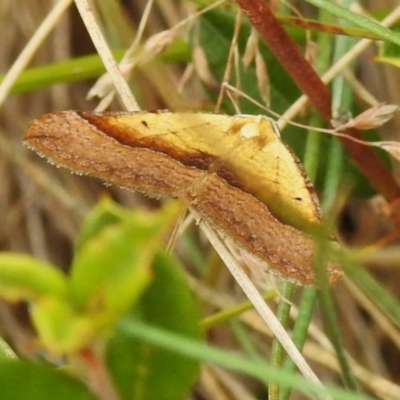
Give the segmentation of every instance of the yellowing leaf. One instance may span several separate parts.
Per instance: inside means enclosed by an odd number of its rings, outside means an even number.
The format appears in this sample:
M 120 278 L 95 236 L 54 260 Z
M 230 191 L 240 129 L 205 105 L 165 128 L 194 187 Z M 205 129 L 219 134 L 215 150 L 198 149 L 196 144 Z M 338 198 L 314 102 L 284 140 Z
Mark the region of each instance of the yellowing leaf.
M 32 256 L 13 253 L 0 253 L 0 297 L 9 300 L 35 300 L 39 298 L 46 297 L 64 298 L 66 294 L 66 277 L 54 266 L 36 259 Z

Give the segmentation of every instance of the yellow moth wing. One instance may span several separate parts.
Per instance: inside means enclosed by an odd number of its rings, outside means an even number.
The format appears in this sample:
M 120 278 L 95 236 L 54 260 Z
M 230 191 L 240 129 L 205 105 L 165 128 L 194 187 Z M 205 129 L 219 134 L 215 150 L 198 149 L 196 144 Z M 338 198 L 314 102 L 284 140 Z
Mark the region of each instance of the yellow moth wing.
M 314 226 L 320 223 L 320 209 L 314 190 L 297 158 L 282 142 L 273 121 L 265 117 L 244 115 L 231 116 L 215 114 L 193 113 L 172 113 L 168 112 L 101 114 L 97 116 L 90 113 L 89 121 L 108 134 L 114 132 L 114 136 L 123 143 L 136 146 L 142 142 L 143 147 L 150 146 L 157 147 L 157 150 L 171 153 L 175 159 L 181 159 L 183 163 L 192 162 L 193 166 L 213 169 L 212 162 L 217 170 L 221 167 L 229 170 L 233 180 L 242 189 L 252 194 L 267 205 L 279 219 L 302 229 L 306 229 L 308 225 Z

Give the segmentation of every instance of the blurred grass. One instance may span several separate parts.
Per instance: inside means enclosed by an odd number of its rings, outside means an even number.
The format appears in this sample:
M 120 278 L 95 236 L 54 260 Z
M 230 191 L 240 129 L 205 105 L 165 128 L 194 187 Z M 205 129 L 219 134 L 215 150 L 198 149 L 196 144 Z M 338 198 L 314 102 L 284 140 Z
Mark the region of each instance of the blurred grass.
M 66 268 L 70 263 L 73 245 L 82 221 L 82 212 L 75 212 L 56 196 L 57 187 L 61 187 L 79 204 L 92 207 L 104 191 L 127 207 L 158 207 L 156 202 L 118 188 L 106 188 L 99 182 L 87 177 L 78 177 L 47 164 L 22 147 L 21 140 L 28 122 L 38 115 L 58 109 L 93 109 L 97 102 L 84 100 L 94 80 L 104 70 L 75 11 L 71 10 L 57 26 L 50 39 L 46 40 L 29 69 L 22 75 L 0 111 L 0 137 L 9 147 L 0 146 L 0 238 L 1 250 L 30 253 Z M 351 270 L 350 275 L 380 312 L 373 314 L 369 304 L 343 283 L 336 285 L 334 292 L 346 352 L 350 353 L 357 364 L 352 363 L 356 377 L 365 391 L 379 398 L 400 398 L 395 378 L 400 372 L 398 361 L 400 349 L 399 330 L 399 261 L 391 259 L 388 263 L 383 256 L 369 265 L 370 272 L 360 265 Z M 184 108 L 212 110 L 219 88 L 205 85 L 193 75 L 181 91 L 178 86 L 187 67 L 193 46 L 200 45 L 207 58 L 208 66 L 217 82 L 221 81 L 226 65 L 227 52 L 231 41 L 235 14 L 228 8 L 211 11 L 196 23 L 190 34 L 183 33 L 166 54 L 133 71 L 129 84 L 144 109 Z M 194 226 L 189 238 L 178 241 L 177 250 L 193 280 L 197 282 L 196 295 L 202 300 L 203 316 L 213 315 L 215 310 L 224 309 L 228 315 L 233 303 L 243 300 L 223 267 L 213 274 L 208 271 L 214 260 Z M 368 202 L 368 196 L 375 194 L 352 166 L 351 160 L 344 156 L 341 178 L 335 177 L 339 183 L 352 177 L 353 190 L 347 199 L 338 222 L 339 233 L 350 248 L 363 248 L 384 236 L 392 227 Z M 49 9 L 49 2 L 43 0 L 34 2 L 3 0 L 0 8 L 2 43 L 0 50 L 0 74 L 4 76 Z M 99 10 L 106 34 L 114 50 L 127 47 L 133 39 L 147 0 L 123 2 L 103 2 Z M 369 49 L 356 66 L 361 83 L 381 101 L 400 104 L 399 71 L 373 63 Z M 340 378 L 322 332 L 321 318 L 315 312 L 304 353 L 317 362 L 314 370 L 326 380 L 340 383 Z M 261 44 L 261 51 L 267 63 L 271 86 L 271 102 L 273 110 L 281 113 L 299 96 L 299 91 L 266 48 Z M 164 2 L 153 9 L 145 30 L 145 39 L 180 22 L 195 3 L 182 0 Z M 33 337 L 29 322 L 2 303 L 0 307 L 0 331 L 18 352 L 24 353 L 26 344 Z M 207 329 L 214 345 L 231 348 L 238 352 L 247 352 L 238 343 L 246 343 L 227 322 L 230 316 Z M 260 358 L 266 358 L 270 347 L 270 339 L 255 315 L 238 319 L 246 327 L 247 341 L 252 344 Z M 320 138 L 315 153 L 319 158 L 318 169 L 315 173 L 318 189 L 330 184 L 331 165 L 328 161 L 332 139 L 318 134 Z M 260 102 L 254 67 L 239 71 L 241 89 Z M 301 158 L 304 152 L 305 145 L 304 132 L 292 126 L 282 134 Z M 397 115 L 391 122 L 375 134 L 391 140 L 399 140 L 400 121 Z M 350 90 L 348 108 L 354 111 L 368 107 L 360 94 Z M 251 27 L 244 21 L 239 38 L 239 55 L 243 54 Z M 240 384 L 248 394 L 264 390 L 260 383 L 253 385 L 244 380 Z M 248 113 L 262 113 L 258 108 L 240 100 L 241 111 Z M 296 38 L 304 45 L 308 43 L 305 31 L 296 28 Z M 224 111 L 233 112 L 231 102 L 225 98 Z M 202 381 L 196 390 L 208 388 L 206 381 Z M 315 16 L 306 8 L 302 11 L 310 18 Z M 300 120 L 309 121 L 307 109 Z M 110 108 L 119 109 L 118 103 L 114 102 Z M 116 50 L 117 59 L 122 56 L 121 50 Z M 291 302 L 298 304 L 299 298 L 295 296 Z M 391 247 L 397 249 L 399 245 L 396 240 Z M 388 0 L 386 11 L 392 6 Z

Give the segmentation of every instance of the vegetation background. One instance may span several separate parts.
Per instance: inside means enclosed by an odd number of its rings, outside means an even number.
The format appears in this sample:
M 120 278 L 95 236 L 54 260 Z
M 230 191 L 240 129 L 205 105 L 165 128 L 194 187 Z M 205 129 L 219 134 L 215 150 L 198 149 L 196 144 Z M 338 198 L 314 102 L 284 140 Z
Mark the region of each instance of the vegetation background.
M 17 297 L 31 301 L 31 310 L 38 307 L 36 282 L 21 283 L 22 261 L 17 285 L 0 273 L 0 296 L 7 298 L 0 303 L 0 333 L 3 340 L 0 367 L 0 391 L 10 398 L 50 399 L 57 392 L 61 398 L 93 398 L 87 387 L 99 398 L 219 399 L 284 398 L 298 399 L 309 398 L 311 389 L 282 370 L 285 359 L 268 330 L 252 310 L 229 274 L 194 224 L 176 243 L 176 259 L 156 251 L 154 245 L 161 245 L 160 232 L 175 225 L 174 211 L 159 208 L 160 202 L 114 187 L 106 187 L 99 181 L 86 176 L 71 175 L 69 171 L 55 168 L 22 145 L 23 136 L 30 121 L 42 114 L 59 110 L 93 110 L 98 104 L 98 98 L 87 100 L 87 93 L 104 70 L 78 12 L 73 4 L 63 15 L 6 97 L 0 101 L 0 251 L 29 254 L 66 271 L 77 265 L 76 252 L 112 220 L 123 240 L 129 241 L 124 234 L 135 229 L 143 235 L 142 215 L 123 210 L 105 200 L 89 214 L 104 194 L 127 208 L 154 212 L 154 237 L 159 241 L 143 244 L 154 276 L 126 298 L 136 305 L 129 314 L 168 329 L 158 342 L 145 327 L 132 333 L 126 328 L 133 319 L 115 329 L 115 324 L 124 313 L 109 308 L 115 315 L 107 315 L 106 331 L 94 323 L 100 317 L 92 309 L 86 312 L 91 339 L 81 343 L 73 329 L 65 336 L 72 340 L 71 348 L 56 357 L 36 337 L 25 301 L 15 301 L 5 287 L 17 287 Z M 288 331 L 296 330 L 305 342 L 303 353 L 325 386 L 335 384 L 345 392 L 331 392 L 335 398 L 400 398 L 399 374 L 400 316 L 398 280 L 400 253 L 395 212 L 388 214 L 371 182 L 360 174 L 352 159 L 343 150 L 336 138 L 288 126 L 282 136 L 303 160 L 327 208 L 335 218 L 338 237 L 359 264 L 332 291 L 336 312 L 323 322 L 329 301 L 312 288 L 303 289 L 278 283 L 280 292 L 293 303 L 292 311 L 272 287 L 267 287 L 266 295 Z M 205 1 L 160 0 L 154 1 L 133 59 L 140 62 L 132 69 L 129 84 L 143 109 L 200 110 L 213 111 L 227 65 L 238 7 L 234 2 L 227 2 L 188 22 L 179 30 L 170 29 L 212 2 Z M 377 42 L 366 49 L 347 70 L 340 90 L 332 85 L 332 92 L 343 91 L 339 108 L 357 114 L 379 102 L 399 104 L 399 68 L 374 57 L 390 55 L 390 63 L 398 63 L 399 49 Z M 249 96 L 282 114 L 302 93 L 260 39 L 255 47 L 263 61 L 252 59 L 247 69 L 242 65 L 251 32 L 250 24 L 244 17 L 238 38 L 237 61 L 240 65 L 229 81 Z M 330 68 L 338 37 L 330 27 L 339 23 L 330 13 L 301 1 L 278 4 L 271 1 L 271 7 L 315 68 L 322 74 Z M 3 0 L 0 4 L 0 73 L 5 76 L 56 1 Z M 110 47 L 119 60 L 137 36 L 149 0 L 123 1 L 96 0 L 96 10 Z M 398 6 L 396 1 L 352 3 L 351 8 L 380 20 Z M 400 115 L 396 113 L 391 121 L 370 135 L 387 140 L 399 140 Z M 324 125 L 311 107 L 305 107 L 296 118 L 298 122 L 319 126 Z M 326 33 L 305 23 L 307 30 L 284 15 L 316 20 L 326 27 Z M 67 317 L 57 308 L 54 315 L 60 315 L 60 328 L 66 331 L 77 322 L 76 315 Z M 265 112 L 242 98 L 239 103 L 242 112 L 254 114 Z M 72 378 L 54 368 L 66 361 L 79 378 Z M 101 260 L 92 261 L 92 268 L 82 274 L 83 282 L 95 276 Z M 366 27 L 352 36 L 348 51 L 370 31 Z M 384 161 L 398 178 L 399 164 L 383 154 Z M 235 113 L 231 101 L 227 95 L 222 104 L 222 112 Z M 119 282 L 108 294 L 117 297 L 123 285 Z M 193 340 L 186 344 L 181 337 L 168 336 L 171 330 Z M 37 363 L 8 362 L 15 357 Z M 118 99 L 108 109 L 121 110 Z M 214 348 L 202 347 L 202 336 Z M 159 228 L 160 218 L 167 221 L 167 228 Z M 160 357 L 142 357 L 147 350 Z M 47 330 L 49 320 L 38 317 Z M 163 31 L 168 33 L 162 38 L 153 36 Z M 49 286 L 52 279 L 48 273 L 45 279 Z M 327 337 L 332 340 L 339 362 Z M 117 304 L 116 308 L 126 310 L 126 305 Z M 177 350 L 186 356 L 175 358 Z M 369 159 L 364 157 L 363 163 L 368 167 Z M 110 243 L 102 237 L 104 248 Z M 298 389 L 290 394 L 288 386 Z M 110 255 L 121 250 L 113 248 Z

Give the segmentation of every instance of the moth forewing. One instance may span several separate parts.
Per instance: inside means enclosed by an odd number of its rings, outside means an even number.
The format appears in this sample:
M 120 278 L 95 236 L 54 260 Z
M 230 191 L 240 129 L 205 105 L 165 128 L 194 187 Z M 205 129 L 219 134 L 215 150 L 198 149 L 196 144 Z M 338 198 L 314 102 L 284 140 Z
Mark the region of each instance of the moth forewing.
M 222 236 L 229 237 L 233 240 L 238 248 L 252 255 L 266 270 L 270 266 L 273 271 L 291 280 L 299 282 L 305 285 L 315 285 L 313 264 L 316 244 L 312 238 L 301 231 L 280 221 L 272 215 L 267 206 L 250 194 L 230 185 L 216 174 L 210 174 L 191 202 L 191 207 L 212 227 L 223 234 Z M 341 277 L 341 271 L 333 262 L 327 262 L 327 271 L 330 283 L 336 282 Z
M 182 199 L 213 227 L 232 239 L 243 250 L 266 262 L 276 271 L 290 279 L 298 281 L 303 284 L 314 284 L 313 261 L 315 245 L 312 239 L 301 230 L 320 225 L 320 217 L 318 201 L 299 162 L 280 140 L 274 125 L 268 118 L 242 115 L 232 117 L 218 114 L 154 112 L 126 113 L 94 113 L 70 111 L 44 115 L 30 125 L 25 140 L 32 147 L 55 163 L 67 167 L 76 172 L 87 174 L 154 197 L 165 196 Z M 341 272 L 335 265 L 328 264 L 328 273 L 331 284 L 340 278 Z
M 310 229 L 320 224 L 321 214 L 318 200 L 301 164 L 295 155 L 284 145 L 280 139 L 279 131 L 275 122 L 264 116 L 247 116 L 247 120 L 243 120 L 242 132 L 248 130 L 251 125 L 254 131 L 259 133 L 249 137 L 241 137 L 240 145 L 232 146 L 226 154 L 227 162 L 239 178 L 242 189 L 252 194 L 258 199 L 267 205 L 273 214 L 283 222 L 301 229 Z M 243 116 L 236 116 L 232 118 L 238 119 Z
M 281 142 L 278 128 L 274 122 L 265 116 L 242 115 L 232 116 L 215 114 L 158 112 L 156 113 L 135 113 L 101 114 L 97 116 L 91 113 L 81 115 L 100 129 L 111 135 L 118 129 L 117 140 L 123 143 L 136 146 L 141 144 L 165 153 L 187 165 L 201 168 L 207 170 L 213 163 L 220 166 L 221 175 L 229 169 L 229 175 L 225 173 L 224 179 L 229 179 L 242 189 L 252 194 L 267 205 L 281 220 L 302 229 L 319 224 L 320 218 L 320 209 L 313 189 L 300 163 L 290 150 Z

